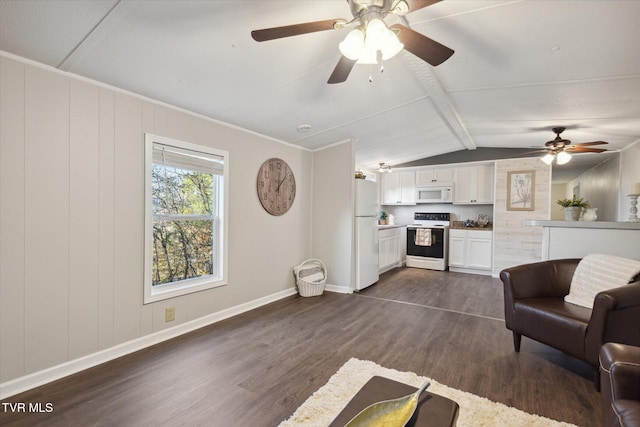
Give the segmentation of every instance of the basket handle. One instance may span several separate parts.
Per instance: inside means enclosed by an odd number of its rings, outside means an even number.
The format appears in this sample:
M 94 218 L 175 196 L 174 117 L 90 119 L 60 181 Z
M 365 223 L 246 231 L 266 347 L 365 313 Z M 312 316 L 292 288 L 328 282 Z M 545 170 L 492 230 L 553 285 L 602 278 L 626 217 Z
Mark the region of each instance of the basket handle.
M 318 259 L 307 259 L 309 260 L 305 260 L 302 264 L 299 265 L 300 270 L 305 264 L 310 263 L 316 261 L 320 263 L 325 273 L 327 272 L 326 266 L 324 262 L 322 260 Z

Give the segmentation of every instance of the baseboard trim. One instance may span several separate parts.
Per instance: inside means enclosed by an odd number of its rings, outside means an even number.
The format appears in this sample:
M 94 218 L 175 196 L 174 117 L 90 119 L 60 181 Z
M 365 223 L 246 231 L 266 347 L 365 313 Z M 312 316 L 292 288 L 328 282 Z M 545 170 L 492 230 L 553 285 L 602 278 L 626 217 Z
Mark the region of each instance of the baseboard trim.
M 448 271 L 470 274 L 483 275 L 488 276 L 492 276 L 493 272 L 490 270 L 475 269 L 471 268 L 452 267 L 450 266 Z
M 114 346 L 61 364 L 11 380 L 0 384 L 0 400 L 48 383 L 87 369 L 159 343 L 251 310 L 287 297 L 297 293 L 296 288 L 290 288 L 285 290 L 232 307 L 219 311 L 203 317 Z
M 349 294 L 353 293 L 352 289 L 350 287 L 327 284 L 325 287 L 326 290 L 332 292 L 336 293 Z

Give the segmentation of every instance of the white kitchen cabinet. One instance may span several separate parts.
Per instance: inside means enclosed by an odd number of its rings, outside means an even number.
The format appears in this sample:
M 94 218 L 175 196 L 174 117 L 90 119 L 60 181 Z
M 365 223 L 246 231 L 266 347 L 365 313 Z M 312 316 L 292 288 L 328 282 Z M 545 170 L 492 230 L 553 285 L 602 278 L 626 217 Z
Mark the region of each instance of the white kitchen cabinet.
M 449 236 L 449 263 L 450 271 L 454 271 L 490 275 L 492 268 L 492 230 L 476 229 L 450 229 Z
M 467 238 L 468 255 L 467 264 L 468 268 L 474 268 L 487 270 L 491 270 L 492 266 L 492 232 L 488 231 L 483 231 L 469 230 Z
M 450 230 L 449 235 L 449 267 L 465 267 L 466 233 L 458 233 L 459 230 Z
M 404 258 L 403 254 L 407 250 L 403 251 L 402 245 L 406 238 L 405 227 L 395 227 L 397 228 L 379 229 L 379 272 L 381 273 L 402 265 Z M 405 235 L 403 240 L 403 234 Z
M 453 168 L 428 168 L 430 169 L 419 170 L 415 172 L 415 183 L 416 187 L 443 186 L 450 186 L 453 181 Z
M 454 178 L 454 193 L 453 204 L 493 204 L 494 170 L 494 165 L 491 163 L 478 165 L 461 167 L 455 169 Z
M 400 172 L 396 173 L 384 173 L 380 175 L 381 181 L 381 205 L 415 205 L 416 190 L 415 181 L 415 172 Z

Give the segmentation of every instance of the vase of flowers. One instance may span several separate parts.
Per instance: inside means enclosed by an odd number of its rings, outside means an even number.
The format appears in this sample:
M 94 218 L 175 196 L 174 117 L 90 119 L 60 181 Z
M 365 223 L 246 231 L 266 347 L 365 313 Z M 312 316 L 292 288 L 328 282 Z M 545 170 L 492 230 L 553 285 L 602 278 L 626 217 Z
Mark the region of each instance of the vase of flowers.
M 557 204 L 564 208 L 565 214 L 565 220 L 570 221 L 575 221 L 579 220 L 582 210 L 589 207 L 589 202 L 583 199 L 584 198 L 579 198 L 574 195 L 571 199 L 561 199 L 557 200 Z

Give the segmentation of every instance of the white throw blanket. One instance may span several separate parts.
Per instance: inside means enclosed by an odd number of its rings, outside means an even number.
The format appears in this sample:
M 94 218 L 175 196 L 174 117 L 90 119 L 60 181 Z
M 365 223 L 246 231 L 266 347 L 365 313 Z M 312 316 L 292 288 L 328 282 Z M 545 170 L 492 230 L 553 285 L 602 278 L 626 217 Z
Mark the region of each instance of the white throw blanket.
M 417 228 L 416 231 L 414 243 L 418 246 L 430 246 L 434 243 L 434 237 L 432 234 L 431 229 L 421 228 Z
M 640 272 L 640 261 L 626 258 L 600 254 L 591 254 L 584 257 L 579 263 L 573 276 L 569 293 L 565 298 L 566 302 L 589 308 L 593 308 L 594 299 L 597 294 L 602 291 L 626 285 Z

